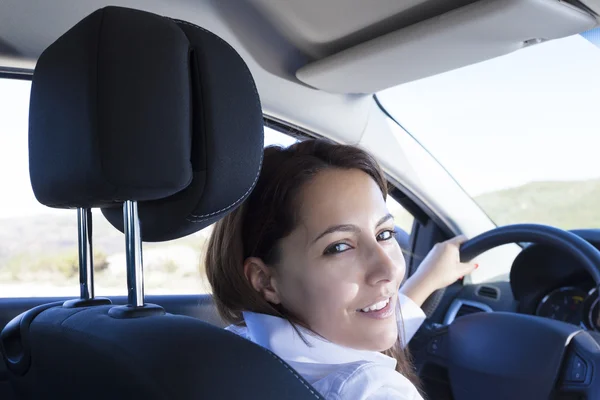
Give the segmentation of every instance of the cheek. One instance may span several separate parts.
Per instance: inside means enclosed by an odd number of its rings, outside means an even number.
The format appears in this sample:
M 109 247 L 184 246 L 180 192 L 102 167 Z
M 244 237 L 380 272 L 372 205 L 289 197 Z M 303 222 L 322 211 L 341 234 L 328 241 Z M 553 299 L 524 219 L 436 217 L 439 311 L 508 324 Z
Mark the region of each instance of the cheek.
M 396 265 L 399 276 L 399 281 L 401 282 L 405 275 L 407 270 L 406 266 L 406 262 L 402 250 L 398 244 L 394 242 L 390 247 L 388 254 L 390 258 L 394 263 Z
M 282 265 L 281 274 L 279 274 L 279 290 L 282 305 L 315 331 L 322 333 L 328 324 L 340 325 L 348 315 L 348 311 L 356 302 L 356 298 L 360 291 L 360 261 L 354 256 L 347 257 L 317 258 L 309 260 L 298 257 L 289 259 L 287 263 Z
M 348 331 L 352 331 L 352 323 L 354 316 L 357 299 L 361 289 L 361 285 L 356 280 L 348 279 L 348 274 L 343 274 L 346 276 L 339 276 L 335 278 L 327 275 L 318 280 L 313 281 L 311 285 L 307 290 L 307 296 L 304 301 L 303 305 L 305 313 L 304 319 L 307 324 L 312 330 L 326 338 L 335 342 L 342 343 Z
M 289 305 L 283 304 L 297 314 L 309 325 L 313 325 L 319 321 L 337 319 L 343 316 L 358 294 L 360 289 L 360 284 L 356 278 L 356 273 L 341 265 L 309 265 L 300 274 L 294 274 L 285 286 L 285 292 L 281 295 Z
M 332 317 L 336 314 L 348 311 L 350 307 L 355 301 L 361 286 L 357 279 L 353 279 L 352 274 L 346 273 L 344 274 L 326 275 L 313 282 L 312 294 L 313 298 L 317 300 L 314 306 L 320 314 L 328 314 Z
M 278 287 L 282 304 L 286 308 L 316 332 L 332 340 L 342 343 L 346 340 L 349 332 L 356 331 L 355 308 L 359 306 L 358 302 L 364 300 L 365 294 L 372 291 L 365 281 L 366 267 L 367 263 L 362 253 L 356 251 L 346 255 L 330 258 L 321 258 L 309 261 L 300 257 L 290 258 L 281 271 Z M 399 285 L 405 272 L 405 264 L 404 257 L 400 248 L 396 243 L 390 243 L 385 246 L 385 252 L 395 265 L 397 273 L 397 285 Z M 392 321 L 393 328 L 396 323 Z

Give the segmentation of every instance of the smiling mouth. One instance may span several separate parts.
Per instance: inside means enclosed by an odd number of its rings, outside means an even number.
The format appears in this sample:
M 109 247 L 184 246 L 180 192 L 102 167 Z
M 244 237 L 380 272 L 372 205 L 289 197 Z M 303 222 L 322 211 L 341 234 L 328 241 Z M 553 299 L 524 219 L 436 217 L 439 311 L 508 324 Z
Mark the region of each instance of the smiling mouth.
M 357 310 L 357 315 L 369 318 L 378 320 L 382 320 L 387 319 L 395 315 L 395 306 L 396 302 L 394 296 L 385 299 L 380 301 L 370 306 Z
M 385 308 L 390 303 L 391 297 L 386 299 L 378 302 L 372 305 L 362 309 L 357 310 L 365 313 L 379 311 Z

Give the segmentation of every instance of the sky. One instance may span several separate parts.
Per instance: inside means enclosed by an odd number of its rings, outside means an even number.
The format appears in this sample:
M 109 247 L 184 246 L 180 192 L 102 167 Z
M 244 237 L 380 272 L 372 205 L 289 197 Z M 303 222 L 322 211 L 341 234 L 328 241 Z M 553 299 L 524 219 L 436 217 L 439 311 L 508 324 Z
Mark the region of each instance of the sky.
M 378 94 L 379 99 L 392 115 L 438 159 L 471 196 L 524 184 L 533 181 L 556 180 L 582 180 L 600 177 L 600 48 L 578 35 L 544 43 L 491 60 L 436 76 L 398 86 Z M 600 44 L 600 32 L 596 30 L 595 41 Z
M 600 49 L 579 35 L 542 44 L 485 62 L 389 89 L 379 94 L 380 99 L 397 120 L 431 152 L 472 196 L 539 180 L 580 180 L 600 177 L 600 134 L 598 117 L 600 90 Z M 30 82 L 0 79 L 0 170 L 3 194 L 0 203 L 0 217 L 47 213 L 51 210 L 39 204 L 32 193 L 28 172 L 27 143 L 27 125 Z M 266 143 L 290 144 L 293 140 L 273 131 L 266 130 Z

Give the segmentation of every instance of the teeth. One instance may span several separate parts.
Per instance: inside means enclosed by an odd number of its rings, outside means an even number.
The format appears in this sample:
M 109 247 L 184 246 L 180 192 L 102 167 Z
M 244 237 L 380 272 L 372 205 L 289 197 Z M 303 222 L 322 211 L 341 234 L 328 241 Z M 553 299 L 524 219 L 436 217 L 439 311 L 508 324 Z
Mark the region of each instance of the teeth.
M 377 311 L 383 309 L 388 304 L 390 299 L 388 298 L 387 300 L 381 301 L 370 306 L 362 309 L 360 310 L 363 312 Z

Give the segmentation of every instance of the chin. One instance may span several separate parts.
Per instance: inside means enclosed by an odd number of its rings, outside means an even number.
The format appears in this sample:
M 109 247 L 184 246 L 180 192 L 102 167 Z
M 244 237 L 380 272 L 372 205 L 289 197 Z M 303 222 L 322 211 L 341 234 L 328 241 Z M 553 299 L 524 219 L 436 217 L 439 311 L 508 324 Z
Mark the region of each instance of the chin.
M 364 349 L 367 350 L 376 351 L 380 352 L 388 350 L 394 346 L 398 339 L 398 332 L 396 327 L 393 329 L 389 329 L 375 335 L 371 334 L 367 337 L 368 342 L 364 344 Z
M 388 350 L 394 346 L 398 340 L 398 335 L 397 331 L 392 335 L 388 335 L 388 337 L 386 337 L 386 340 L 382 340 L 381 344 L 377 350 L 378 351 L 384 351 Z

